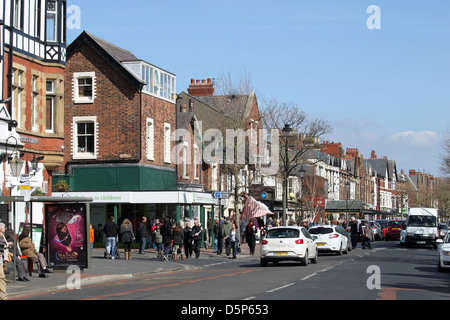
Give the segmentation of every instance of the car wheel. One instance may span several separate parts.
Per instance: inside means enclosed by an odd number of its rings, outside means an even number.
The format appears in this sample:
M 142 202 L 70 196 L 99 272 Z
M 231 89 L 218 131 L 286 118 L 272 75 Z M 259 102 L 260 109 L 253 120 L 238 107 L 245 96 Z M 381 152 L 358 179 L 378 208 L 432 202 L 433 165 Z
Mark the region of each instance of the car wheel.
M 342 255 L 342 241 L 341 244 L 340 249 L 335 253 L 339 256 Z
M 262 267 L 266 267 L 268 265 L 268 261 L 267 261 L 264 259 L 260 259 L 260 263 Z
M 316 264 L 318 261 L 318 250 L 316 250 L 316 254 L 314 258 L 311 259 L 311 263 Z
M 309 261 L 308 254 L 308 250 L 307 252 L 306 250 L 305 255 L 301 260 L 301 265 L 303 266 L 307 266 L 308 264 L 308 259 Z
M 440 258 L 439 256 L 438 263 L 438 268 L 439 272 L 443 272 L 445 270 L 441 267 Z
M 348 254 L 349 250 L 349 245 L 347 242 L 347 245 L 344 251 L 343 250 L 343 254 Z

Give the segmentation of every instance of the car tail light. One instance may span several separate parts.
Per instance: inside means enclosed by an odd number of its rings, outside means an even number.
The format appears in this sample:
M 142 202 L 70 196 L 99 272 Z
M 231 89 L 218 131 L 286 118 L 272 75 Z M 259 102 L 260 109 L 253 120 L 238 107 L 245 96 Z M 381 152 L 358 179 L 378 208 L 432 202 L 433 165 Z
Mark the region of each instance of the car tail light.
M 264 239 L 265 240 L 262 240 L 261 244 L 263 245 L 267 245 L 268 243 L 268 241 Z
M 303 239 L 299 239 L 294 242 L 297 244 L 303 244 L 304 240 L 303 242 Z
M 339 237 L 338 236 L 338 234 L 331 234 L 329 237 L 331 239 Z

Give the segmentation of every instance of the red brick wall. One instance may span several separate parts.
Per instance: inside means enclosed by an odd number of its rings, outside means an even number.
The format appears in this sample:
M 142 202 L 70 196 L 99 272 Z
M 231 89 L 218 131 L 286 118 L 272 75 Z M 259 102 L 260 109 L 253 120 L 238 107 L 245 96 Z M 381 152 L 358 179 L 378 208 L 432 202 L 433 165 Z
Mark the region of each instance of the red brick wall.
M 54 170 L 57 165 L 62 162 L 63 155 L 62 150 L 64 143 L 64 126 L 63 117 L 64 109 L 62 99 L 59 104 L 55 104 L 54 133 L 45 133 L 45 87 L 46 79 L 57 80 L 56 89 L 60 96 L 64 94 L 64 88 L 59 88 L 59 80 L 64 80 L 64 66 L 44 63 L 40 63 L 36 60 L 31 60 L 20 54 L 14 54 L 13 59 L 13 64 L 14 68 L 23 71 L 22 80 L 22 103 L 20 128 L 16 130 L 23 139 L 24 146 L 21 150 L 25 152 L 23 159 L 28 162 L 33 159 L 33 154 L 45 156 L 43 177 L 44 181 L 48 181 L 51 186 L 51 173 L 46 170 Z M 38 131 L 32 131 L 33 84 L 33 75 L 38 76 L 37 90 L 39 94 L 38 99 L 39 110 Z M 5 99 L 9 93 L 8 87 L 9 83 L 8 75 L 9 73 L 9 52 L 5 52 L 4 58 L 3 89 Z
M 164 134 L 164 122 L 170 123 L 172 131 L 175 127 L 175 104 L 148 95 L 142 94 L 135 88 L 102 57 L 89 46 L 84 43 L 68 58 L 65 81 L 66 90 L 65 103 L 65 162 L 90 162 L 88 161 L 74 160 L 72 156 L 72 130 L 73 116 L 97 116 L 98 134 L 97 140 L 98 148 L 98 155 L 94 162 L 129 162 L 149 164 L 160 166 L 174 167 L 174 164 L 165 164 L 163 148 Z M 74 72 L 95 72 L 96 82 L 96 95 L 94 103 L 88 104 L 76 104 L 73 100 L 73 76 Z M 155 161 L 147 161 L 146 150 L 146 123 L 147 117 L 153 118 L 155 126 Z

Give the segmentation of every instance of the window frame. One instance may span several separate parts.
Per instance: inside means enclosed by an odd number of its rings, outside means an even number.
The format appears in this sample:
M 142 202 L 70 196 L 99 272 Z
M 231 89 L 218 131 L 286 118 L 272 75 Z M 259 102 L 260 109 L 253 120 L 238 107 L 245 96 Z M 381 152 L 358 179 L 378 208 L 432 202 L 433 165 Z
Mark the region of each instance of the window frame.
M 147 118 L 146 125 L 146 136 L 147 146 L 146 144 L 147 150 L 147 160 L 154 161 L 155 159 L 154 154 L 155 140 L 155 136 L 154 119 L 150 118 Z
M 90 116 L 88 117 L 73 117 L 72 132 L 73 132 L 72 141 L 72 156 L 74 160 L 97 159 L 98 151 L 98 124 L 96 116 Z M 94 129 L 93 138 L 94 152 L 78 152 L 78 140 L 79 136 L 78 131 L 78 123 L 94 123 Z
M 96 81 L 95 72 L 79 72 L 73 74 L 73 97 L 74 103 L 81 104 L 88 104 L 93 103 L 95 102 L 96 94 Z M 91 87 L 92 85 L 91 92 L 91 97 L 87 96 L 81 96 L 79 95 L 80 89 L 79 79 L 91 79 Z
M 165 122 L 164 125 L 164 163 L 169 164 L 171 163 L 171 134 L 170 123 Z

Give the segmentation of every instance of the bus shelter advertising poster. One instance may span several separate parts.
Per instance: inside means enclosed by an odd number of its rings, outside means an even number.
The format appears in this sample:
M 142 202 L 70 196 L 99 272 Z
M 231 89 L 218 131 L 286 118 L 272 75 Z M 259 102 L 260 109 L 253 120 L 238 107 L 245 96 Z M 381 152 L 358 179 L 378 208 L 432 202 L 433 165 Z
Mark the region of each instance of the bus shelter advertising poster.
M 87 244 L 86 205 L 82 204 L 66 204 L 62 205 L 54 204 L 46 205 L 46 230 L 48 242 L 48 253 L 49 265 L 53 267 L 66 267 L 75 265 L 81 268 L 87 267 Z

